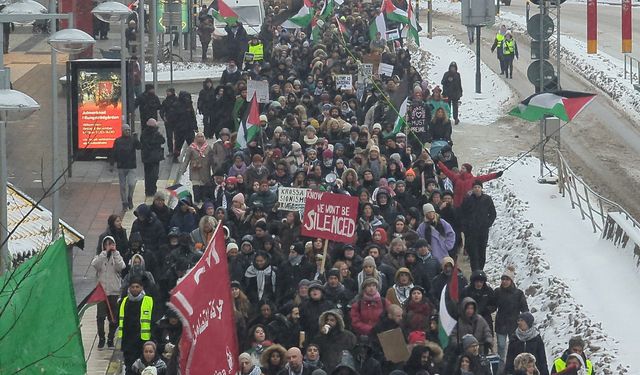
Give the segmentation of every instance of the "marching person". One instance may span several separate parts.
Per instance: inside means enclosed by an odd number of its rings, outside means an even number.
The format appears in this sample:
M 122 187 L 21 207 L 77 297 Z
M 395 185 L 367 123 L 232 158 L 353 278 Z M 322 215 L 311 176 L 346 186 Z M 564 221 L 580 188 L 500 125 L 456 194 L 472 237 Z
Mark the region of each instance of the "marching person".
M 122 135 L 114 141 L 110 163 L 112 169 L 114 163 L 117 165 L 118 171 L 120 194 L 123 212 L 129 209 L 133 209 L 133 194 L 137 180 L 136 171 L 137 165 L 136 161 L 137 159 L 136 150 L 141 150 L 141 144 L 136 133 L 131 134 L 131 127 L 126 123 L 122 125 Z
M 505 35 L 507 31 L 506 25 L 501 25 L 499 30 L 495 37 L 494 42 L 491 48 L 491 52 L 497 50 L 497 57 L 500 63 L 501 75 L 505 75 L 506 69 L 503 58 L 503 42 L 505 38 Z
M 503 61 L 505 68 L 506 77 L 512 79 L 513 77 L 513 60 L 519 58 L 517 43 L 513 37 L 511 30 L 508 30 L 505 35 L 502 45 L 503 55 Z
M 159 177 L 159 165 L 160 161 L 164 160 L 163 150 L 162 146 L 165 142 L 165 138 L 159 133 L 157 121 L 151 117 L 147 122 L 147 126 L 143 131 L 141 138 L 141 155 L 144 166 L 145 196 L 148 197 L 153 197 L 157 191 L 157 181 Z
M 127 296 L 123 298 L 119 310 L 119 324 L 118 337 L 122 340 L 121 347 L 124 357 L 124 361 L 126 369 L 126 375 L 134 375 L 135 373 L 132 367 L 133 363 L 143 354 L 143 344 L 151 339 L 152 326 L 156 320 L 154 314 L 154 299 L 146 294 L 143 287 L 142 281 L 137 278 L 130 280 Z

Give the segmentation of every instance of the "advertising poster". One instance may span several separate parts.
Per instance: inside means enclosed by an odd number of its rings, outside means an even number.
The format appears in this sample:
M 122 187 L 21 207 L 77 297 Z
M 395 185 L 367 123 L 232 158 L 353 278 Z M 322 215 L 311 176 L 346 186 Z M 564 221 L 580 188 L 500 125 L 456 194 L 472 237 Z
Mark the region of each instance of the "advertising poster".
M 119 69 L 103 68 L 80 68 L 77 73 L 77 148 L 89 150 L 94 149 L 111 149 L 116 138 L 120 137 L 122 123 L 121 81 Z
M 184 33 L 188 32 L 189 10 L 189 5 L 187 1 L 183 0 L 169 0 L 165 1 L 161 0 L 157 2 L 158 32 L 167 33 L 170 24 L 175 33 L 178 31 L 178 26 L 180 26 L 180 30 Z M 169 20 L 171 12 L 174 14 L 173 18 Z

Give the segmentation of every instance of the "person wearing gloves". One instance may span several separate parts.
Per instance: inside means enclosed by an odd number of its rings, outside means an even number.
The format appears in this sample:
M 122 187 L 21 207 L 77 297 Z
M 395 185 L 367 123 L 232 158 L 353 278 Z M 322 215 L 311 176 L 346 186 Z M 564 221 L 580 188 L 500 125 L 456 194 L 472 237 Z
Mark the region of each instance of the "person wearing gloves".
M 97 307 L 97 325 L 99 342 L 98 343 L 98 349 L 103 349 L 106 342 L 109 348 L 114 348 L 114 339 L 117 327 L 117 323 L 115 319 L 117 315 L 117 301 L 119 297 L 120 287 L 122 281 L 121 272 L 126 266 L 124 261 L 120 253 L 116 248 L 116 243 L 114 238 L 106 235 L 102 241 L 102 251 L 93 258 L 91 265 L 97 272 L 98 282 L 104 290 L 108 300 L 100 302 Z M 105 318 L 108 318 L 109 325 L 108 340 L 109 341 L 105 341 L 105 335 L 104 324 Z
M 547 375 L 549 374 L 544 343 L 538 331 L 534 326 L 534 316 L 529 312 L 524 312 L 519 315 L 517 322 L 517 327 L 509 342 L 507 355 L 505 363 L 505 374 L 514 374 L 514 361 L 517 356 L 523 353 L 530 353 L 535 357 L 535 361 L 539 366 L 540 375 Z

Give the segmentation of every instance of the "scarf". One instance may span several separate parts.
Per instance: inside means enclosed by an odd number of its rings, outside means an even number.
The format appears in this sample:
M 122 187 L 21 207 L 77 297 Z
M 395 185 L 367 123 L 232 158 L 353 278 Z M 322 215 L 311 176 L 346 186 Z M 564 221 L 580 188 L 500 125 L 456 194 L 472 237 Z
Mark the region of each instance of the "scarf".
M 142 290 L 138 296 L 133 296 L 129 291 L 128 294 L 127 292 L 129 301 L 138 302 L 142 301 L 145 295 L 145 292 L 143 291 Z
M 232 207 L 232 210 L 238 219 L 243 219 L 244 216 L 246 212 L 246 206 L 243 205 L 241 208 Z
M 533 326 L 525 331 L 521 331 L 518 327 L 515 332 L 515 333 L 517 337 L 520 341 L 525 342 L 530 340 L 534 338 L 538 335 L 538 332 Z
M 257 285 L 258 293 L 258 300 L 261 300 L 264 292 L 265 284 L 265 280 L 268 275 L 271 279 L 272 292 L 275 293 L 276 277 L 275 273 L 272 273 L 272 269 L 270 265 L 261 271 L 257 269 L 253 266 L 248 267 L 245 273 L 245 277 L 250 278 L 255 277 Z
M 206 153 L 208 146 L 207 142 L 204 142 L 202 146 L 200 146 L 195 142 L 193 142 L 190 146 L 190 147 L 198 152 L 199 156 L 203 158 L 206 157 Z
M 373 296 L 370 296 L 365 293 L 363 293 L 362 298 L 363 301 L 372 302 L 379 302 L 381 301 L 381 297 L 378 291 L 377 290 Z
M 396 284 L 394 284 L 393 289 L 395 290 L 396 296 L 396 297 L 402 306 L 406 302 L 410 295 L 410 290 L 414 287 L 413 283 L 412 283 L 407 286 L 399 286 Z
M 297 266 L 301 263 L 303 255 L 301 254 L 300 254 L 293 257 L 289 257 L 288 262 L 293 266 Z

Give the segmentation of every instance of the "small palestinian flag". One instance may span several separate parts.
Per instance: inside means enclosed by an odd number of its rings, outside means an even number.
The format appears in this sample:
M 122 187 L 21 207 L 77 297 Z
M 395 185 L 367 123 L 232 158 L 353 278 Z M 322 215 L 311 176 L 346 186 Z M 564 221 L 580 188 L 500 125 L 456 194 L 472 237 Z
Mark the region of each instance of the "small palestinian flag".
M 191 196 L 189 189 L 185 186 L 181 184 L 176 184 L 166 188 L 170 195 L 172 199 L 173 198 L 177 201 L 183 198 L 187 198 L 187 197 Z
M 389 99 L 393 108 L 389 108 L 385 117 L 385 122 L 393 124 L 393 135 L 403 131 L 403 129 L 406 125 L 405 117 L 407 112 L 409 97 L 408 93 L 409 83 L 405 74 L 405 77 L 399 84 L 395 91 L 390 95 Z
M 449 341 L 449 337 L 456 325 L 457 321 L 455 317 L 455 313 L 450 313 L 447 307 L 447 291 L 451 288 L 447 284 L 443 289 L 441 293 L 439 309 L 439 329 L 438 336 L 440 343 L 443 348 L 447 348 Z
M 209 14 L 214 17 L 217 21 L 231 25 L 235 25 L 237 22 L 239 17 L 237 13 L 226 4 L 225 4 L 223 0 L 218 0 L 218 11 L 213 8 L 209 9 Z
M 236 147 L 243 150 L 247 147 L 247 144 L 253 140 L 260 130 L 260 124 L 258 104 L 256 95 L 254 94 L 252 98 L 248 109 L 239 127 L 236 142 Z
M 531 96 L 524 100 L 516 107 L 511 110 L 508 114 L 530 121 L 538 121 L 547 116 L 554 116 L 559 118 L 564 121 L 568 122 L 572 120 L 595 98 L 595 94 L 586 93 L 560 90 L 562 91 L 539 93 Z
M 108 301 L 108 298 L 104 289 L 99 282 L 97 285 L 89 295 L 83 299 L 77 307 L 78 312 L 78 316 L 81 318 L 86 310 L 92 305 L 102 302 L 105 302 L 107 306 L 111 320 L 111 321 L 115 321 L 115 316 Z
M 409 16 L 407 11 L 401 9 L 396 7 L 391 0 L 383 0 L 382 4 L 381 9 L 385 15 L 388 20 L 396 22 L 403 24 L 409 24 Z

